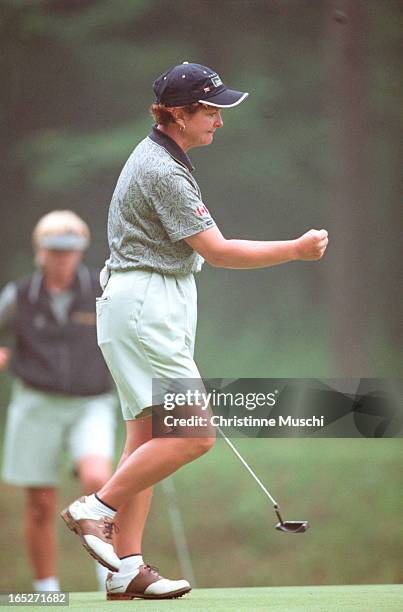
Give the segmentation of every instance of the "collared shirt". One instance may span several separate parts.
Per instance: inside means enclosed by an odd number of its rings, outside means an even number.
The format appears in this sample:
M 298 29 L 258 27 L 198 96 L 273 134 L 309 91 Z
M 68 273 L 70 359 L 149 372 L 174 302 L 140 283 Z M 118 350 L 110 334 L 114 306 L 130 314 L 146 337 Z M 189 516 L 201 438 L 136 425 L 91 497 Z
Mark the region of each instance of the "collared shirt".
M 123 168 L 113 194 L 108 217 L 108 238 L 111 254 L 106 264 L 109 269 L 120 271 L 138 269 L 154 270 L 164 274 L 182 275 L 200 271 L 204 259 L 194 251 L 183 239 L 213 227 L 215 223 L 203 202 L 199 186 L 192 175 L 193 167 L 187 155 L 171 138 L 154 127 L 152 133 L 136 147 Z
M 149 138 L 154 142 L 162 146 L 169 152 L 172 157 L 182 164 L 187 167 L 190 172 L 193 172 L 195 168 L 192 163 L 185 151 L 171 138 L 167 135 L 161 131 L 155 126 L 153 126 L 153 131 L 149 134 Z

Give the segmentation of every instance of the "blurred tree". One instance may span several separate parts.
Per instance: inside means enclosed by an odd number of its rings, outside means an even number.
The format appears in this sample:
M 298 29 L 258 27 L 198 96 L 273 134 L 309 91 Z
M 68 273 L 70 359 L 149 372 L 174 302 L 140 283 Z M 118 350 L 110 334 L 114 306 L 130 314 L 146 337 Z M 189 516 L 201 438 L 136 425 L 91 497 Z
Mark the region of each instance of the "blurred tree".
M 331 318 L 337 371 L 342 376 L 370 376 L 369 334 L 373 294 L 370 287 L 373 252 L 369 243 L 364 237 L 371 220 L 371 203 L 368 176 L 368 144 L 367 67 L 363 42 L 368 36 L 368 18 L 365 3 L 358 0 L 332 0 L 330 4 L 331 25 L 328 40 L 332 47 L 332 63 L 329 70 L 329 83 L 328 110 L 333 132 L 334 153 L 334 168 L 332 184 L 333 205 L 330 214 L 332 227 L 336 240 L 332 246 L 333 252 L 328 278 L 328 286 L 333 314 Z
M 0 283 L 26 271 L 31 262 L 30 231 L 39 216 L 52 208 L 71 207 L 91 223 L 95 239 L 89 255 L 98 264 L 107 256 L 105 225 L 108 205 L 117 175 L 132 147 L 148 132 L 151 122 L 146 110 L 152 99 L 152 79 L 168 66 L 185 60 L 213 65 L 230 85 L 251 92 L 246 104 L 224 114 L 224 132 L 217 134 L 213 148 L 191 151 L 205 200 L 226 236 L 263 239 L 292 238 L 310 227 L 329 227 L 332 241 L 326 258 L 318 265 L 298 264 L 257 272 L 209 271 L 208 281 L 199 278 L 207 309 L 215 304 L 214 317 L 201 318 L 201 361 L 236 370 L 219 374 L 241 375 L 245 372 L 263 376 L 275 370 L 278 375 L 330 375 L 339 369 L 331 359 L 337 348 L 339 366 L 348 366 L 341 357 L 347 352 L 362 374 L 375 334 L 377 363 L 384 365 L 384 373 L 397 368 L 400 346 L 391 331 L 400 324 L 400 303 L 392 294 L 389 270 L 400 263 L 398 227 L 399 131 L 402 125 L 396 84 L 399 80 L 401 2 L 351 2 L 351 11 L 363 14 L 363 23 L 343 23 L 342 15 L 331 21 L 332 10 L 343 11 L 343 5 L 329 5 L 329 0 L 313 3 L 309 0 L 190 0 L 179 0 L 168 5 L 164 0 L 2 0 L 0 30 L 2 81 L 1 135 L 2 195 L 0 205 L 7 220 L 7 232 L 1 234 L 0 256 L 9 263 L 0 270 Z M 376 305 L 369 295 L 370 283 L 378 294 L 386 291 L 390 301 Z M 210 358 L 210 347 L 219 332 L 223 342 L 220 354 Z M 236 338 L 238 358 L 228 356 L 225 347 Z M 359 247 L 348 241 L 347 224 L 352 228 Z M 323 109 L 323 91 L 331 91 L 332 101 Z M 365 164 L 369 163 L 366 185 L 360 183 Z M 325 294 L 323 287 L 333 278 L 334 288 Z M 395 241 L 384 240 L 388 231 L 394 231 Z M 310 360 L 300 359 L 309 344 Z M 331 22 L 323 36 L 323 21 Z M 363 256 L 370 240 L 371 254 Z M 339 297 L 343 286 L 349 298 Z M 354 348 L 345 350 L 354 336 Z M 365 240 L 360 224 L 365 219 Z M 355 53 L 361 66 L 352 63 Z M 384 354 L 393 355 L 386 364 Z M 362 318 L 363 301 L 367 315 Z M 348 85 L 343 81 L 349 70 Z

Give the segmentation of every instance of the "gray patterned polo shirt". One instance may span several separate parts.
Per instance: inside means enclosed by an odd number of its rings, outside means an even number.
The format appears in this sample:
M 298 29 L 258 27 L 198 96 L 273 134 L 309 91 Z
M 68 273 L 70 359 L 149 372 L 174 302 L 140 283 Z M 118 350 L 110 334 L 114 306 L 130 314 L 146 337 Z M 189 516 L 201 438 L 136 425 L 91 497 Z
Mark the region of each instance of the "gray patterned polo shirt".
M 200 189 L 192 175 L 193 166 L 185 152 L 169 137 L 154 127 L 152 133 L 136 147 L 123 168 L 113 194 L 108 217 L 108 240 L 111 253 L 106 265 L 109 270 L 121 271 L 139 269 L 154 270 L 164 274 L 182 275 L 200 271 L 204 260 L 183 239 L 210 228 L 216 225 L 202 201 Z

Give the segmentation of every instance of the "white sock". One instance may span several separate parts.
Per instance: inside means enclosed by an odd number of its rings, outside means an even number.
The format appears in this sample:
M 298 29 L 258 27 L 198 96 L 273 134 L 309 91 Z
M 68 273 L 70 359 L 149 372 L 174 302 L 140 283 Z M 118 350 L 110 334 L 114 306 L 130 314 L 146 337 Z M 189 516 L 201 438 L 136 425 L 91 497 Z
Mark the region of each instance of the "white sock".
M 128 575 L 132 575 L 138 572 L 139 567 L 144 564 L 143 558 L 141 554 L 137 555 L 132 555 L 121 559 L 121 565 L 119 570 L 119 574 Z
M 33 588 L 35 592 L 59 591 L 60 591 L 60 586 L 59 581 L 57 577 L 52 576 L 43 579 L 39 579 L 33 580 Z
M 124 591 L 133 578 L 138 574 L 140 565 L 144 565 L 143 559 L 141 554 L 137 555 L 131 555 L 130 557 L 126 557 L 121 560 L 121 565 L 119 571 L 113 573 L 108 581 L 108 587 L 110 588 L 121 587 Z
M 105 591 L 105 582 L 108 574 L 111 571 L 97 562 L 95 562 L 95 567 L 98 584 L 98 590 L 101 591 Z
M 103 503 L 93 494 L 89 496 L 86 496 L 85 501 L 86 499 L 86 504 L 91 511 L 97 516 L 101 517 L 106 516 L 112 519 L 116 516 L 116 511 L 112 509 L 108 506 Z

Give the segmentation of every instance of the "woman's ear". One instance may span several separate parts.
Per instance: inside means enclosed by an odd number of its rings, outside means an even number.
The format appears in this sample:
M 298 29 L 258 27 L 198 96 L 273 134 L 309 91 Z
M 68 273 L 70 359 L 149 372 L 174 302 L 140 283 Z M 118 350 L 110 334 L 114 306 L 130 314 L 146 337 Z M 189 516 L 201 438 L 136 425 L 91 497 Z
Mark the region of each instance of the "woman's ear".
M 174 107 L 171 109 L 171 113 L 174 118 L 175 122 L 176 123 L 180 126 L 185 124 L 185 114 L 183 110 L 179 107 Z

